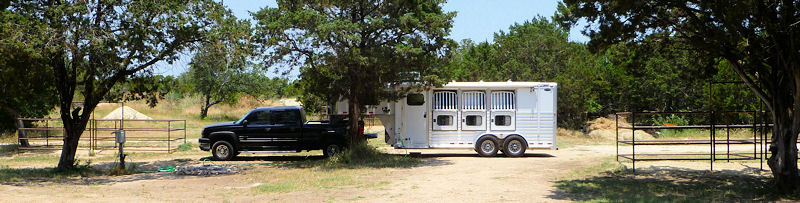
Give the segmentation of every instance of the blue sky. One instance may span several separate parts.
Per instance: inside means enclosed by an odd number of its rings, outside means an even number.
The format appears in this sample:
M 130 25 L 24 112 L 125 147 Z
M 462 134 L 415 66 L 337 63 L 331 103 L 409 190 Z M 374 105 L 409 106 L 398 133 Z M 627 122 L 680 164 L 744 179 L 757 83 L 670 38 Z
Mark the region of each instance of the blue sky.
M 551 17 L 556 12 L 558 0 L 451 0 L 442 7 L 446 11 L 453 11 L 457 12 L 451 32 L 451 38 L 457 41 L 465 39 L 471 39 L 477 42 L 488 41 L 492 41 L 494 33 L 501 30 L 507 31 L 509 27 L 515 23 L 520 23 L 533 18 L 539 15 L 547 17 Z M 275 0 L 228 0 L 223 2 L 226 6 L 230 8 L 239 19 L 251 19 L 249 12 L 254 12 L 267 6 L 272 7 L 276 7 Z M 191 54 L 184 54 L 180 60 L 172 64 L 158 64 L 155 72 L 159 74 L 172 75 L 178 75 L 188 69 L 188 63 L 191 58 Z M 569 39 L 576 42 L 587 42 L 589 38 L 580 34 L 579 29 L 573 29 L 570 34 Z

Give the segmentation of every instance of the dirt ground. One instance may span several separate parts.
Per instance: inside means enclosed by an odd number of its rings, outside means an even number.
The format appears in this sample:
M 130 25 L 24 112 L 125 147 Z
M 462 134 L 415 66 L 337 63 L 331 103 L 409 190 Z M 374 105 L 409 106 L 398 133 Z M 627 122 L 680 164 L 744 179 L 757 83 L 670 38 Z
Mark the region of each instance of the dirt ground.
M 554 186 L 554 181 L 571 175 L 572 171 L 593 166 L 604 160 L 612 160 L 616 149 L 614 145 L 588 145 L 556 150 L 544 150 L 528 151 L 525 157 L 516 158 L 496 157 L 489 158 L 479 157 L 473 150 L 409 150 L 409 152 L 421 152 L 422 161 L 419 166 L 408 168 L 391 168 L 355 170 L 360 181 L 373 184 L 349 184 L 321 189 L 297 188 L 293 190 L 272 192 L 254 192 L 254 188 L 267 184 L 265 179 L 274 173 L 303 169 L 279 168 L 263 164 L 309 159 L 309 156 L 264 154 L 256 156 L 245 156 L 244 160 L 227 162 L 230 164 L 260 164 L 252 166 L 242 174 L 214 176 L 210 177 L 180 176 L 169 173 L 148 173 L 123 176 L 104 176 L 74 179 L 56 183 L 45 181 L 41 182 L 31 181 L 23 183 L 0 183 L 1 201 L 15 202 L 74 201 L 103 202 L 117 200 L 144 202 L 185 201 L 211 201 L 258 202 L 267 201 L 290 202 L 352 201 L 365 202 L 465 202 L 487 201 L 492 202 L 551 202 L 568 201 Z M 637 169 L 656 169 L 660 167 L 679 167 L 701 170 L 708 169 L 708 162 L 637 162 Z M 720 161 L 714 164 L 716 170 L 758 171 L 758 161 L 728 163 Z M 198 164 L 204 155 L 190 155 L 192 161 L 186 164 Z M 152 165 L 177 164 L 154 160 L 143 160 Z M 404 154 L 405 150 L 388 149 L 391 153 Z M 650 149 L 651 153 L 670 149 Z M 299 173 L 303 175 L 313 175 L 316 173 Z M 624 162 L 628 168 L 632 165 L 628 162 Z M 312 155 L 311 159 L 321 158 Z

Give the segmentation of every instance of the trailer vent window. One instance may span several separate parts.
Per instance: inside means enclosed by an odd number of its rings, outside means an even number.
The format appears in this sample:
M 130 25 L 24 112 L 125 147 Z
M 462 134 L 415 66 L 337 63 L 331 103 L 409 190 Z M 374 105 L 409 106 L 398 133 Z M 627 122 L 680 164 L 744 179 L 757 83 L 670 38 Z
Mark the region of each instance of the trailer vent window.
M 512 110 L 516 109 L 515 103 L 514 92 L 512 91 L 496 91 L 491 93 L 491 101 L 492 109 L 495 110 Z
M 436 122 L 438 126 L 451 126 L 452 124 L 452 116 L 450 115 L 440 115 L 436 117 Z
M 434 96 L 434 100 L 433 109 L 438 110 L 453 110 L 457 109 L 457 101 L 456 92 L 454 91 L 435 91 L 433 95 Z
M 497 115 L 494 120 L 495 126 L 510 126 L 511 124 L 511 116 L 505 115 Z
M 468 126 L 481 126 L 482 124 L 482 116 L 476 115 L 468 115 L 470 116 L 466 116 L 466 119 L 465 124 Z
M 416 106 L 423 105 L 425 102 L 424 96 L 423 94 L 415 93 L 411 93 L 413 94 L 408 94 L 407 99 L 407 105 Z
M 484 110 L 485 108 L 485 94 L 484 92 L 474 91 L 470 91 L 466 92 L 462 92 L 462 108 L 465 110 Z

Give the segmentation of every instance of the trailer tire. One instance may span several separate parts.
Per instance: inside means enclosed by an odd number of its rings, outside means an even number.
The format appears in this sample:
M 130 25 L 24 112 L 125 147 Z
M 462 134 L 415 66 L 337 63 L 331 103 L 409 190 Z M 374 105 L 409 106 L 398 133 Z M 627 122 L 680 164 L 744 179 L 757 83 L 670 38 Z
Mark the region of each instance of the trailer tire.
M 232 159 L 235 155 L 236 157 L 236 151 L 230 143 L 226 141 L 221 140 L 214 142 L 214 143 L 211 149 L 212 154 L 212 158 L 217 161 L 226 161 Z
M 498 149 L 498 143 L 497 139 L 493 136 L 482 136 L 476 143 L 475 150 L 480 156 L 487 157 L 492 157 L 497 155 Z
M 510 136 L 505 139 L 503 147 L 503 154 L 509 157 L 520 157 L 524 155 L 526 150 L 526 147 L 524 139 L 519 136 L 513 135 L 515 136 Z

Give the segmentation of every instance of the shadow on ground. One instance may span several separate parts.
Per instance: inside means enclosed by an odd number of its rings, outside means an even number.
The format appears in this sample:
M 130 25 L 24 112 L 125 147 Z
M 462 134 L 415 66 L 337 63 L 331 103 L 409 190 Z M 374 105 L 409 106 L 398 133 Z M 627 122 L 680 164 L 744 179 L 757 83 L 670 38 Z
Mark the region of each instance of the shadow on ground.
M 475 153 L 432 153 L 428 154 L 422 153 L 423 154 L 413 155 L 415 157 L 425 158 L 448 157 L 471 157 L 480 158 L 481 156 Z M 504 155 L 500 154 L 499 154 L 494 157 L 490 157 L 493 158 L 534 158 L 551 157 L 555 157 L 554 155 L 542 153 L 527 153 L 523 156 L 519 157 L 508 157 Z
M 366 159 L 345 160 L 341 157 L 330 159 L 318 155 L 308 156 L 247 156 L 237 157 L 230 161 L 209 161 L 212 157 L 205 157 L 197 159 L 176 159 L 164 161 L 138 162 L 128 162 L 128 169 L 133 173 L 129 175 L 113 176 L 107 175 L 116 164 L 112 162 L 105 162 L 88 165 L 80 165 L 76 169 L 64 172 L 58 172 L 53 168 L 0 168 L 0 185 L 13 185 L 18 186 L 56 184 L 85 185 L 108 184 L 144 180 L 167 179 L 179 179 L 188 178 L 193 176 L 178 175 L 172 172 L 157 172 L 159 168 L 168 167 L 193 166 L 206 164 L 213 165 L 234 165 L 245 170 L 256 168 L 282 168 L 295 169 L 312 168 L 326 170 L 361 168 L 411 168 L 415 167 L 449 165 L 451 161 L 432 158 L 416 158 L 394 154 L 375 154 Z
M 114 176 L 108 175 L 111 170 L 117 164 L 113 162 L 106 162 L 89 165 L 79 165 L 74 169 L 66 171 L 56 171 L 53 167 L 43 168 L 0 168 L 0 184 L 5 185 L 23 186 L 28 185 L 62 184 L 83 185 L 90 185 L 123 182 L 129 182 L 141 180 L 164 179 L 178 179 L 185 178 L 185 176 L 174 175 L 172 172 L 158 172 L 157 169 L 167 166 L 170 167 L 176 167 L 200 163 L 176 159 L 168 161 L 140 162 L 128 162 L 126 165 L 132 174 L 128 175 Z
M 627 202 L 707 202 L 752 201 L 799 200 L 798 195 L 780 195 L 775 193 L 771 185 L 770 176 L 734 170 L 715 171 L 699 170 L 671 167 L 653 167 L 646 169 L 637 169 L 635 176 L 630 170 L 624 171 L 609 171 L 593 177 L 571 180 L 560 180 L 555 182 L 556 189 L 549 198 L 574 201 Z

